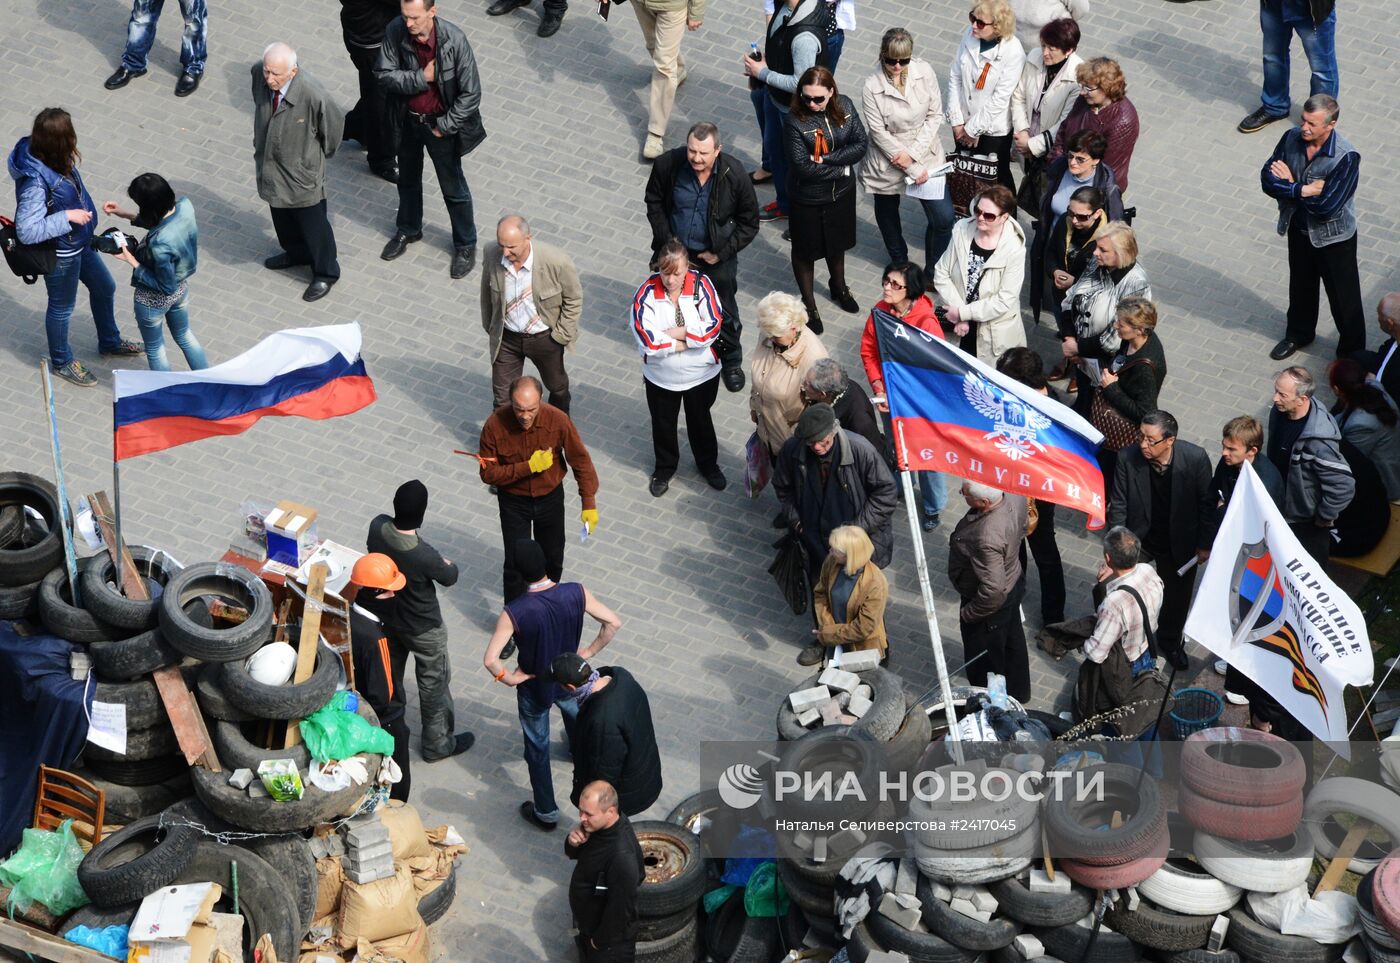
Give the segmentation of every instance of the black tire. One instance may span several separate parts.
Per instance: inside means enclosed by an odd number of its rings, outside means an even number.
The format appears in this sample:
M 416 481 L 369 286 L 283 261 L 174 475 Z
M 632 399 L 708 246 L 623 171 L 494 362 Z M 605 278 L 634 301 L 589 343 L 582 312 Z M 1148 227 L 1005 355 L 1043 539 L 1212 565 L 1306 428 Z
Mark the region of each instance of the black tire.
M 772 917 L 745 917 L 738 943 L 727 958 L 726 963 L 771 963 L 779 947 L 781 937 L 777 920 Z
M 829 760 L 842 759 L 866 791 L 864 799 L 812 800 L 789 798 L 782 802 L 783 813 L 787 818 L 823 822 L 846 818 L 855 820 L 870 813 L 880 802 L 877 790 L 877 781 L 884 764 L 880 743 L 872 734 L 855 726 L 836 725 L 805 733 L 802 737 L 782 747 L 779 767 L 785 772 L 802 773 Z M 772 800 L 765 791 L 764 804 L 772 804 Z
M 91 743 L 85 744 L 82 753 L 87 761 L 96 760 L 100 762 L 136 762 L 163 759 L 179 752 L 178 740 L 173 729 L 168 723 L 147 729 L 127 731 L 126 753 L 121 754 Z
M 246 729 L 255 729 L 262 724 L 259 720 L 243 723 L 218 721 L 208 728 L 221 764 L 228 770 L 245 768 L 257 771 L 259 763 L 265 760 L 290 759 L 301 769 L 305 769 L 310 763 L 310 752 L 303 741 L 291 747 L 272 749 L 259 747 L 247 733 Z
M 128 680 L 135 679 L 167 666 L 178 664 L 182 657 L 180 653 L 168 645 L 158 629 L 151 629 L 125 639 L 93 642 L 87 648 L 95 669 L 106 678 L 118 680 Z
M 225 662 L 245 658 L 253 653 L 268 639 L 273 619 L 273 605 L 270 591 L 257 575 L 243 568 L 225 563 L 197 563 L 182 570 L 170 579 L 160 599 L 159 622 L 166 640 L 181 653 L 206 662 Z M 184 610 L 189 603 L 208 596 L 220 598 L 247 610 L 249 614 L 246 622 L 222 628 L 209 628 L 201 625 Z
M 140 901 L 154 891 L 172 883 L 191 862 L 198 837 L 194 830 L 180 825 L 162 826 L 160 814 L 135 821 L 110 835 L 93 847 L 78 866 L 77 877 L 84 891 L 99 906 L 113 907 Z
M 985 923 L 956 912 L 935 895 L 932 882 L 920 873 L 916 891 L 922 907 L 922 919 L 930 932 L 957 946 L 970 950 L 991 951 L 1010 945 L 1021 931 L 1021 925 L 1011 919 L 997 918 Z
M 878 742 L 888 742 L 900 728 L 907 710 L 904 684 L 901 678 L 888 670 L 879 667 L 856 674 L 861 682 L 871 686 L 873 692 L 872 707 L 851 727 L 869 732 Z M 815 730 L 809 730 L 799 724 L 788 699 L 785 695 L 778 711 L 776 723 L 779 740 L 795 741 Z M 819 672 L 793 690 L 816 686 Z
M 418 901 L 418 911 L 425 924 L 431 925 L 443 917 L 451 906 L 455 898 L 457 886 L 455 861 L 448 875 L 439 885 L 425 893 Z
M 126 724 L 128 729 L 148 729 L 167 721 L 168 717 L 155 682 L 148 678 L 125 682 L 120 682 L 103 678 L 99 672 L 94 689 L 94 701 L 107 702 L 119 702 L 126 706 Z M 194 681 L 197 667 L 191 666 L 180 671 L 187 685 Z
M 669 936 L 683 928 L 697 915 L 698 905 L 682 909 L 665 917 L 653 918 L 638 917 L 636 938 L 638 942 L 654 942 Z
M 23 472 L 2 472 L 0 476 L 0 506 L 21 506 L 21 520 L 24 521 L 23 506 L 34 508 L 42 516 L 48 531 L 30 545 L 23 536 L 0 549 L 0 586 L 25 586 L 40 581 L 53 569 L 63 564 L 64 554 L 60 506 L 56 488 L 45 479 Z
M 998 901 L 998 911 L 1008 917 L 1028 926 L 1046 928 L 1068 925 L 1088 914 L 1092 910 L 1093 894 L 1074 884 L 1069 894 L 1032 893 L 1023 882 L 1016 877 L 989 884 L 989 890 Z
M 205 666 L 199 673 L 195 687 L 196 698 L 204 714 L 213 720 L 232 722 L 245 722 L 255 719 L 252 715 L 236 707 L 227 699 L 219 679 L 221 673 L 219 664 L 212 663 Z
M 61 567 L 52 570 L 41 581 L 38 596 L 39 617 L 46 629 L 57 637 L 79 644 L 118 639 L 131 633 L 101 621 L 87 609 L 74 606 L 66 569 Z M 79 562 L 80 579 L 83 572 L 90 567 L 90 560 L 84 559 Z
M 693 908 L 703 895 L 706 884 L 706 861 L 708 854 L 701 839 L 691 832 L 672 823 L 660 820 L 633 820 L 632 826 L 641 845 L 646 876 L 638 890 L 637 903 L 637 916 L 655 919 L 672 915 L 683 909 Z
M 84 607 L 103 622 L 120 628 L 142 632 L 156 627 L 158 620 L 158 598 L 142 600 L 126 598 L 109 552 L 98 555 L 80 576 Z M 152 581 L 163 589 L 177 569 L 164 552 L 144 546 L 132 546 L 129 550 L 138 574 L 149 586 Z
M 687 797 L 675 806 L 666 817 L 666 821 L 683 827 L 700 836 L 710 854 L 727 852 L 734 839 L 738 834 L 740 823 L 739 814 L 722 802 L 717 789 L 706 789 Z M 694 827 L 699 816 L 703 816 L 710 821 L 698 834 Z
M 899 728 L 884 747 L 888 772 L 913 774 L 917 771 L 919 759 L 927 748 L 932 737 L 932 723 L 927 715 L 917 710 L 908 710 Z
M 36 615 L 38 611 L 38 594 L 42 579 L 25 585 L 0 587 L 0 619 L 13 619 L 28 618 Z
M 1322 944 L 1305 937 L 1281 934 L 1257 921 L 1244 910 L 1237 908 L 1229 912 L 1230 925 L 1226 935 L 1226 944 L 1247 960 L 1274 963 L 1330 963 L 1341 958 L 1347 944 Z
M 1136 910 L 1128 912 L 1125 898 L 1121 898 L 1105 914 L 1105 922 L 1115 930 L 1137 943 L 1152 949 L 1173 952 L 1204 948 L 1209 938 L 1216 915 L 1200 916 L 1185 915 L 1154 906 L 1141 899 Z
M 725 901 L 704 919 L 701 934 L 702 949 L 709 960 L 726 961 L 741 939 L 746 912 L 743 891 L 739 890 L 731 893 Z
M 297 908 L 301 928 L 298 934 L 299 939 L 309 930 L 315 918 L 318 878 L 315 859 L 308 840 L 300 835 L 280 835 L 249 839 L 240 843 L 283 875 Z
M 295 960 L 300 947 L 299 919 L 296 904 L 286 896 L 287 882 L 274 867 L 248 849 L 238 846 L 202 841 L 196 843 L 194 857 L 175 882 L 179 884 L 212 881 L 223 887 L 223 896 L 216 908 L 230 912 L 233 895 L 231 863 L 237 862 L 239 908 L 244 918 L 244 963 L 254 963 L 253 948 L 262 933 L 270 934 L 279 959 Z
M 129 926 L 133 921 L 140 904 L 136 902 L 114 907 L 99 907 L 93 902 L 80 907 L 67 916 L 57 932 L 64 936 L 75 927 L 82 926 L 99 930 L 109 926 Z
M 872 911 L 865 918 L 864 925 L 876 944 L 885 950 L 907 954 L 912 963 L 973 963 L 979 958 L 977 953 L 957 946 L 932 933 L 923 933 L 908 930 L 876 911 Z
M 1107 764 L 1095 768 L 1104 778 L 1103 799 L 1066 793 L 1053 795 L 1044 805 L 1046 827 L 1055 853 L 1089 865 L 1104 866 L 1119 865 L 1148 855 L 1156 849 L 1167 832 L 1165 811 L 1157 782 L 1150 777 L 1139 778 L 1139 770 L 1122 764 Z M 1119 810 L 1125 818 L 1119 829 L 1107 829 L 1110 814 Z
M 1164 957 L 1166 963 L 1242 963 L 1239 954 L 1232 950 L 1226 949 L 1215 951 L 1200 949 L 1192 949 L 1173 953 Z
M 273 686 L 254 681 L 247 669 L 245 659 L 223 663 L 219 677 L 224 694 L 233 705 L 258 718 L 282 720 L 299 720 L 324 707 L 334 694 L 339 680 L 338 656 L 325 645 L 317 645 L 313 673 L 304 683 Z
M 1141 947 L 1127 937 L 1108 928 L 1101 927 L 1093 946 L 1093 952 L 1085 957 L 1092 931 L 1090 927 L 1071 924 L 1059 927 L 1033 930 L 1033 934 L 1040 940 L 1047 953 L 1061 960 L 1083 963 L 1120 963 L 1142 959 Z
M 172 755 L 141 761 L 119 760 L 106 760 L 88 757 L 84 754 L 84 765 L 102 779 L 120 785 L 130 787 L 144 787 L 160 785 L 177 778 L 182 773 L 188 773 L 190 768 L 183 755 Z
M 635 948 L 634 963 L 693 963 L 698 957 L 698 919 L 692 921 L 674 933 L 660 940 L 648 942 L 637 942 Z
M 792 903 L 800 908 L 807 917 L 833 918 L 835 912 L 833 890 L 831 886 L 817 883 L 796 870 L 795 860 L 779 858 L 776 862 L 778 875 Z
M 159 814 L 174 804 L 191 796 L 193 791 L 188 769 L 160 783 L 144 787 L 131 787 L 112 782 L 99 776 L 88 767 L 77 769 L 77 774 L 90 781 L 105 794 L 105 818 L 113 824 L 125 825 L 150 815 Z
M 15 503 L 0 505 L 0 549 L 7 548 L 20 540 L 24 532 L 26 517 L 23 506 Z

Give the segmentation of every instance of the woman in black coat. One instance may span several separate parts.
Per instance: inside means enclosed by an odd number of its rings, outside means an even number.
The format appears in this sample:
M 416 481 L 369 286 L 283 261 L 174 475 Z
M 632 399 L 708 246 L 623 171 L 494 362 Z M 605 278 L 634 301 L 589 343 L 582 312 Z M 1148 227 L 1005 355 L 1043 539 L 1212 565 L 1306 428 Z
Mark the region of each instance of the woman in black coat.
M 819 334 L 824 329 L 814 299 L 815 261 L 825 258 L 830 274 L 830 290 L 833 300 L 851 314 L 861 310 L 845 280 L 845 252 L 856 244 L 856 187 L 855 168 L 867 152 L 867 135 L 851 100 L 840 94 L 830 70 L 817 65 L 802 73 L 785 123 L 784 144 L 788 161 L 789 229 L 792 267 L 809 320 L 807 325 Z
M 1121 343 L 1115 356 L 1103 369 L 1096 391 L 1110 409 L 1136 428 L 1145 414 L 1158 410 L 1159 391 L 1167 373 L 1164 349 L 1154 330 L 1158 320 L 1156 307 L 1149 299 L 1129 296 L 1118 304 L 1115 325 Z M 1105 478 L 1112 478 L 1118 453 L 1107 437 L 1098 454 Z M 1094 425 L 1104 431 L 1101 416 Z M 1091 403 L 1091 415 L 1096 410 Z

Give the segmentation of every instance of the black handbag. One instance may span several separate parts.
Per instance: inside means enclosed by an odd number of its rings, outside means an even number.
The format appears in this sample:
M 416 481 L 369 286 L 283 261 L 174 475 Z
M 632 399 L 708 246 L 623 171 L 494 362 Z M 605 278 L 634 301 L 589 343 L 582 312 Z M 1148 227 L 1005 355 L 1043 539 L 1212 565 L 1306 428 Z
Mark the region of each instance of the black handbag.
M 0 214 L 0 250 L 13 273 L 23 279 L 26 284 L 35 284 L 39 276 L 51 274 L 57 268 L 56 241 L 51 240 L 32 245 L 20 243 L 14 221 Z
M 807 553 L 800 536 L 790 531 L 773 544 L 778 553 L 768 570 L 775 579 L 786 601 L 794 615 L 800 615 L 807 611 L 809 594 Z

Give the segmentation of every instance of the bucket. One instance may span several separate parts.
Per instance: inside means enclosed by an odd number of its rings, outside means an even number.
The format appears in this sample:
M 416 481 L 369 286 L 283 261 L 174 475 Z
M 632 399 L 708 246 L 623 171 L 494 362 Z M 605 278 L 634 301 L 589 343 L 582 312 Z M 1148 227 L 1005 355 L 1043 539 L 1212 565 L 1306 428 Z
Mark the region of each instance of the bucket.
M 1178 739 L 1184 740 L 1192 734 L 1211 727 L 1218 721 L 1224 710 L 1224 702 L 1220 696 L 1210 690 L 1202 688 L 1187 688 L 1174 693 L 1174 705 L 1169 715 Z

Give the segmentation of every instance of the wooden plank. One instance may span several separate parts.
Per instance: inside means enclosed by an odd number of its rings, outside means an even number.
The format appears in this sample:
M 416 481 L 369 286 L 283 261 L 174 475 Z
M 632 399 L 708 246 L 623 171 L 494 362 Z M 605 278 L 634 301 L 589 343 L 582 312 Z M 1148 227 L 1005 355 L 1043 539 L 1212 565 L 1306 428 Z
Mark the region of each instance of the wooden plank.
M 117 541 L 115 530 L 115 514 L 105 491 L 100 491 L 87 497 L 92 510 L 94 518 L 120 577 L 123 593 L 128 598 L 134 600 L 149 600 L 150 596 L 145 580 L 141 577 L 125 544 Z
M 0 917 L 0 945 L 56 963 L 102 963 L 116 959 L 88 948 L 83 947 L 38 929 Z
M 1043 859 L 1043 867 L 1048 879 L 1052 882 L 1055 880 L 1055 871 L 1050 849 L 1048 838 L 1048 832 L 1046 824 L 1044 820 L 1040 820 L 1040 830 Z
M 1329 891 L 1335 888 L 1348 868 L 1349 864 L 1372 827 L 1372 823 L 1365 819 L 1359 819 L 1349 831 L 1327 867 L 1319 883 L 1313 893 L 1314 898 L 1320 893 Z
M 152 673 L 180 747 L 188 763 L 192 765 L 198 763 L 214 772 L 222 771 L 202 716 L 179 669 L 169 665 Z
M 325 596 L 325 582 L 330 570 L 326 564 L 318 562 L 312 565 L 309 571 L 306 598 L 303 609 L 300 638 L 298 644 L 298 658 L 292 684 L 299 684 L 308 680 L 313 672 L 319 641 L 321 619 Z M 301 742 L 299 722 L 289 721 L 283 747 L 289 748 Z

